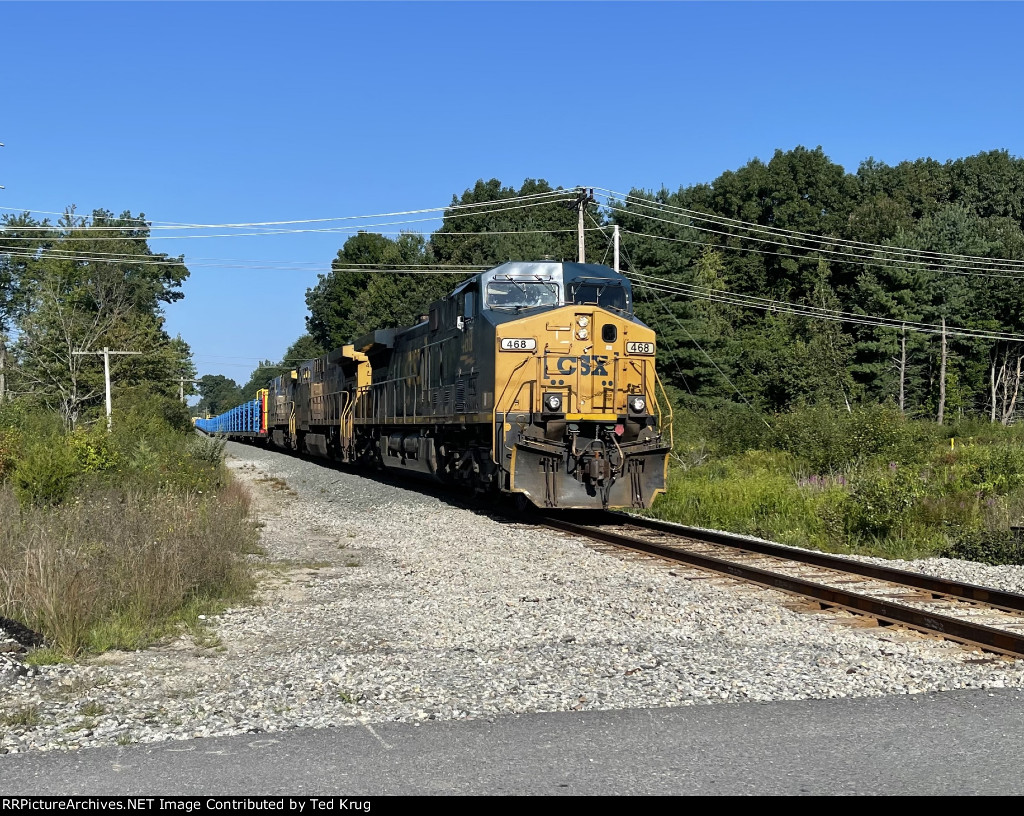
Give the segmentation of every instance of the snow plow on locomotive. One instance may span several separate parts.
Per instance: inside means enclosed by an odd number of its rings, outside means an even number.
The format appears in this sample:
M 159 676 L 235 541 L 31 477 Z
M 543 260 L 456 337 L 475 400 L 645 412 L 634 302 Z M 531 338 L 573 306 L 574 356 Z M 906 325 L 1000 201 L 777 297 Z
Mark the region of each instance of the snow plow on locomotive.
M 264 439 L 276 446 L 349 463 L 367 463 L 484 491 L 515 493 L 541 508 L 648 507 L 665 488 L 668 453 L 671 449 L 671 409 L 655 369 L 655 333 L 634 317 L 629 280 L 607 267 L 591 264 L 543 262 L 509 262 L 464 281 L 448 297 L 431 305 L 426 319 L 411 328 L 378 330 L 274 380 L 257 399 L 220 417 L 196 423 L 200 430 L 245 439 Z

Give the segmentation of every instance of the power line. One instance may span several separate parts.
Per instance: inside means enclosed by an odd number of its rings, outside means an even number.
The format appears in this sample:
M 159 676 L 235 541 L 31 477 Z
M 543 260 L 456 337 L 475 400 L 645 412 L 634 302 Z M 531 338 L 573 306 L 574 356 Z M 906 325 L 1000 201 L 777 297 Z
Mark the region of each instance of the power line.
M 150 230 L 215 229 L 232 229 L 310 224 L 375 219 L 432 213 L 448 213 L 454 211 L 468 210 L 470 214 L 483 214 L 473 211 L 481 209 L 484 213 L 509 209 L 508 203 L 525 202 L 522 206 L 535 206 L 572 200 L 573 190 L 554 190 L 546 192 L 478 202 L 373 214 L 273 221 L 206 224 L 125 219 L 123 224 L 107 226 L 84 225 L 73 228 L 78 231 L 93 232 L 118 232 L 130 227 L 134 221 Z M 25 213 L 64 216 L 66 212 L 47 211 L 0 206 L 0 210 Z M 23 230 L 42 231 L 55 229 L 51 226 L 18 227 Z M 366 228 L 356 225 L 337 228 L 346 230 Z M 261 234 L 279 234 L 276 229 Z M 436 217 L 412 221 L 437 220 Z M 113 216 L 112 221 L 122 220 Z M 393 223 L 407 223 L 402 221 Z
M 750 232 L 759 232 L 782 237 L 794 237 L 822 245 L 842 245 L 875 253 L 917 256 L 927 260 L 945 260 L 970 263 L 975 262 L 990 263 L 994 262 L 1010 264 L 1017 268 L 1024 268 L 1024 261 L 987 258 L 983 256 L 968 255 L 922 250 L 871 243 L 768 226 L 670 205 L 666 203 L 652 201 L 641 197 L 611 191 L 606 188 L 597 188 L 620 198 L 625 202 L 631 202 L 649 209 L 672 212 L 684 215 L 694 220 L 707 222 L 725 226 L 735 226 Z M 730 235 L 735 233 L 720 233 Z
M 769 312 L 784 313 L 807 318 L 819 319 L 884 328 L 903 329 L 929 334 L 941 334 L 943 330 L 940 324 L 934 324 L 904 319 L 846 312 L 808 305 L 738 294 L 722 290 L 714 290 L 633 273 L 638 280 L 634 285 L 641 288 L 645 287 L 655 291 L 681 295 Z M 1024 335 L 1014 333 L 946 326 L 945 334 L 968 338 L 1019 342 L 1024 341 Z
M 631 230 L 621 229 L 623 234 L 655 240 L 695 245 L 714 249 L 790 258 L 795 257 L 788 253 L 702 241 L 677 238 L 637 232 Z M 869 260 L 864 260 L 861 265 L 888 268 L 892 268 L 909 273 L 924 271 L 967 277 L 980 277 L 1013 280 L 1024 280 L 1024 275 L 1015 275 L 990 272 L 973 272 L 949 268 L 937 269 L 932 268 L 918 269 L 911 269 L 891 263 L 885 263 Z
M 901 261 L 832 250 L 813 249 L 797 245 L 755 237 L 746 237 L 732 233 L 709 229 L 668 219 L 662 219 L 642 213 L 629 213 L 637 217 L 701 232 L 801 250 L 823 256 L 838 256 L 838 261 L 844 263 L 857 262 L 869 266 L 900 269 L 904 271 L 929 271 L 973 277 L 988 277 L 1012 279 L 1024 279 L 1024 275 L 1005 274 L 999 271 L 976 271 L 987 268 L 1010 271 L 1017 270 L 1024 272 L 1024 266 L 1016 267 L 1014 261 L 995 260 L 989 267 L 973 266 L 966 269 L 936 268 L 927 261 Z M 705 242 L 638 232 L 622 229 L 625 233 L 650 239 L 707 246 L 728 250 L 793 258 L 791 254 L 723 244 L 709 244 Z M 627 212 L 613 207 L 610 212 Z M 918 267 L 912 270 L 906 266 Z

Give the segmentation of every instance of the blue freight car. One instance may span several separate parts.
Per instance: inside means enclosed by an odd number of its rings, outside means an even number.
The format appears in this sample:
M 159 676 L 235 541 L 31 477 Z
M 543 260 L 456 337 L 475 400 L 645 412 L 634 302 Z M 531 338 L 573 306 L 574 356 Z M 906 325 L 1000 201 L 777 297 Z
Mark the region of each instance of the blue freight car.
M 196 428 L 208 434 L 228 434 L 235 436 L 257 438 L 266 438 L 267 428 L 266 400 L 267 390 L 260 390 L 256 399 L 244 403 L 216 417 L 208 419 L 198 419 L 195 423 Z

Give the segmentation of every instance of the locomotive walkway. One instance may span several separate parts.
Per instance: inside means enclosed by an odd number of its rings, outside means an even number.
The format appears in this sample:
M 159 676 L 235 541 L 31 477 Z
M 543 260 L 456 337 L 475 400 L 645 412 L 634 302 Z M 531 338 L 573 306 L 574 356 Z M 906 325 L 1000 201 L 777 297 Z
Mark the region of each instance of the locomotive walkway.
M 1016 689 L 919 695 L 700 706 L 687 708 L 553 713 L 460 722 L 387 723 L 110 748 L 0 756 L 0 786 L 4 795 L 333 795 L 337 796 L 522 795 L 1023 795 L 1024 779 L 1019 772 L 1019 758 L 1024 752 L 1024 695 Z M 388 802 L 373 801 L 372 812 L 388 812 Z

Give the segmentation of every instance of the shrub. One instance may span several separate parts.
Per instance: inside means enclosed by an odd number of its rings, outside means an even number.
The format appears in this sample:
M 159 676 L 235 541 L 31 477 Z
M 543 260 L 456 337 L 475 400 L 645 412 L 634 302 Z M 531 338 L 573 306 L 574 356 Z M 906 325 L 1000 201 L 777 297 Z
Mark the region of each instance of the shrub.
M 64 443 L 62 437 L 53 436 L 32 442 L 18 461 L 12 477 L 15 493 L 22 507 L 61 504 L 69 494 L 80 472 L 80 463 L 74 449 Z
M 981 529 L 961 532 L 940 554 L 945 557 L 976 561 L 993 565 L 1024 565 L 1024 540 L 1012 530 L 996 530 Z
M 137 434 L 145 428 L 162 427 L 175 431 L 185 433 L 193 430 L 189 407 L 177 399 L 155 392 L 148 386 L 137 385 L 119 389 L 114 401 L 114 421 L 116 425 L 126 427 L 129 432 Z
M 892 464 L 887 469 L 863 468 L 851 477 L 851 487 L 845 507 L 845 522 L 848 533 L 856 537 L 884 538 L 901 535 L 910 520 L 910 512 L 925 493 L 922 481 L 914 468 Z
M 904 464 L 922 461 L 934 448 L 935 432 L 923 423 L 909 421 L 892 406 L 873 405 L 856 408 L 851 412 L 818 406 L 775 416 L 771 445 L 806 461 L 812 471 L 834 473 L 875 458 Z
M 0 427 L 0 483 L 12 473 L 19 457 L 23 443 L 21 434 L 17 429 Z
M 122 461 L 110 435 L 102 426 L 95 426 L 90 429 L 79 429 L 66 436 L 65 442 L 73 453 L 81 474 L 106 473 L 117 470 Z
M 947 483 L 951 489 L 966 489 L 976 491 L 978 496 L 1003 495 L 1014 489 L 1024 485 L 1024 446 L 1017 444 L 997 443 L 986 445 L 971 445 L 960 448 L 946 457 L 947 471 Z
M 717 456 L 741 454 L 749 450 L 770 448 L 770 429 L 763 414 L 744 405 L 726 402 L 712 408 L 679 408 L 675 414 L 675 438 L 677 448 L 697 438 L 707 441 Z

